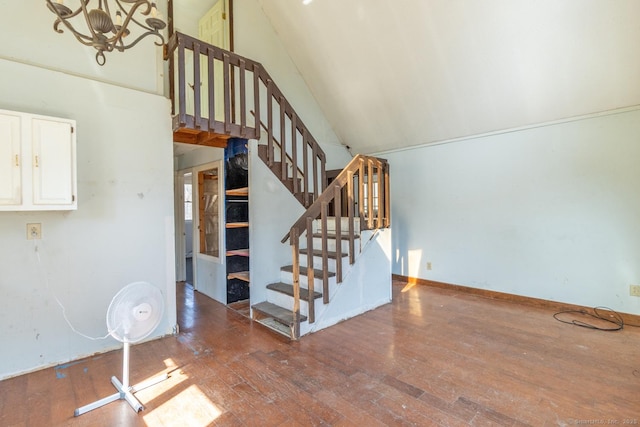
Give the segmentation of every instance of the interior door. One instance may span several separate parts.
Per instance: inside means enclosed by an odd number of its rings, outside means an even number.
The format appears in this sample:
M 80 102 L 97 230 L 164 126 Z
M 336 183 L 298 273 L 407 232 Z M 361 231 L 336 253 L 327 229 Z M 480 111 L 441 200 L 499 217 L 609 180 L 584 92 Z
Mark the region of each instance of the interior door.
M 214 5 L 199 21 L 199 39 L 209 44 L 228 50 L 230 49 L 229 15 L 228 14 L 228 0 L 218 0 Z M 224 107 L 223 66 L 220 61 L 214 61 L 214 67 L 215 97 L 214 101 L 215 119 L 219 121 L 224 121 Z M 201 57 L 201 76 L 202 80 L 201 91 L 201 109 L 203 117 L 209 117 L 208 105 L 208 65 L 206 61 L 206 57 Z
M 224 192 L 224 172 L 222 160 L 193 168 L 193 184 L 192 188 L 194 205 L 193 210 L 193 264 L 194 286 L 200 292 L 224 304 L 227 304 L 226 291 L 226 276 L 224 240 L 224 214 L 223 210 Z

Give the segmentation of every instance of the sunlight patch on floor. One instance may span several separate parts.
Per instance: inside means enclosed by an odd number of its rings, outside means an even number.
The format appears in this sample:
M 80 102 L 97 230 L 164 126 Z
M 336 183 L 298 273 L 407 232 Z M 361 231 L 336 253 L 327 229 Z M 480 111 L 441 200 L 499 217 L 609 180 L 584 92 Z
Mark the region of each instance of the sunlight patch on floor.
M 416 282 L 408 281 L 406 285 L 405 285 L 401 291 L 403 293 L 408 291 L 415 286 L 416 286 Z
M 145 422 L 149 427 L 170 425 L 173 422 L 177 422 L 177 425 L 193 427 L 205 427 L 211 424 L 223 412 L 214 404 L 213 404 L 197 385 L 191 385 L 156 408 L 143 416 Z

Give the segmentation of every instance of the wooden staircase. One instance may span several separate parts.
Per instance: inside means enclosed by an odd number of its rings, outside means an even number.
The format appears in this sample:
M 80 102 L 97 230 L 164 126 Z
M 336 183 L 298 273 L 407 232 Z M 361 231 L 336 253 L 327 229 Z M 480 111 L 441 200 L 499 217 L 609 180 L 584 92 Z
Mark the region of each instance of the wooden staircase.
M 335 233 L 335 217 L 327 218 L 328 229 L 326 241 L 322 238 L 321 225 L 321 220 L 315 220 L 313 226 L 311 254 L 306 246 L 298 250 L 300 264 L 297 268 L 298 272 L 300 316 L 298 321 L 314 323 L 316 314 L 322 311 L 322 305 L 330 303 L 330 296 L 338 286 L 337 273 L 339 263 L 343 274 L 349 269 L 349 239 L 341 239 L 341 251 L 336 251 L 338 237 Z M 267 285 L 267 301 L 252 306 L 254 319 L 294 339 L 300 327 L 295 321 L 294 309 L 296 288 L 294 271 L 297 267 L 292 264 L 281 267 L 281 281 Z M 360 238 L 356 234 L 354 249 L 354 259 L 360 251 Z M 326 242 L 326 266 L 323 269 L 323 242 Z M 328 291 L 324 292 L 325 284 Z M 310 265 L 309 259 L 313 260 Z M 313 267 L 309 268 L 312 263 Z
M 289 241 L 292 249 L 292 264 L 281 267 L 281 280 L 278 285 L 270 285 L 267 301 L 253 306 L 253 317 L 296 340 L 308 330 L 310 325 L 316 322 L 316 315 L 321 316 L 359 256 L 368 240 L 363 243 L 362 235 L 366 232 L 373 237 L 376 230 L 390 227 L 389 182 L 389 167 L 385 160 L 358 154 L 337 176 L 329 187 L 316 199 L 293 225 L 281 242 Z M 335 214 L 329 217 L 329 205 Z M 283 308 L 287 310 L 285 316 L 281 316 Z M 306 326 L 304 332 L 300 326 Z
M 307 210 L 292 226 L 282 243 L 289 241 L 292 249 L 292 263 L 282 267 L 280 281 L 267 285 L 267 300 L 252 304 L 253 319 L 294 339 L 301 337 L 301 324 L 308 328 L 330 303 L 338 287 L 363 249 L 361 235 L 390 227 L 389 184 L 389 168 L 386 160 L 360 155 L 356 156 L 328 187 L 325 166 L 327 156 L 261 64 L 180 33 L 174 33 L 169 42 L 166 57 L 169 61 L 169 88 L 172 105 L 174 141 L 205 146 L 225 147 L 227 138 L 234 137 L 259 140 L 257 155 L 293 196 Z M 216 111 L 216 105 L 223 105 L 222 111 Z

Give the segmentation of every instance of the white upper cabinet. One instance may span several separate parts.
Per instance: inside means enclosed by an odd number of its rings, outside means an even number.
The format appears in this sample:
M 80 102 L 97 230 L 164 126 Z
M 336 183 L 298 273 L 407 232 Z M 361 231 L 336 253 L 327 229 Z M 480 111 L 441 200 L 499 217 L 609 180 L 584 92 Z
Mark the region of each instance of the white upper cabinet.
M 22 160 L 20 134 L 21 120 L 20 115 L 0 114 L 0 207 L 21 205 L 22 201 L 21 184 L 21 169 L 20 165 Z
M 71 120 L 0 110 L 0 210 L 77 210 L 75 121 Z

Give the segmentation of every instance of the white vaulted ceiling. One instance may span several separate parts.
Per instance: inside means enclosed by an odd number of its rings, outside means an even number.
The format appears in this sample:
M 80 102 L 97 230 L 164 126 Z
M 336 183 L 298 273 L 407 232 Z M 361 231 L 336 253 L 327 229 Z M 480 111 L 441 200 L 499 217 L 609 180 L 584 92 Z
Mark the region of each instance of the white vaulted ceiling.
M 314 0 L 305 6 L 301 0 L 258 0 L 339 138 L 356 152 L 368 153 L 508 129 L 640 104 L 640 0 Z

